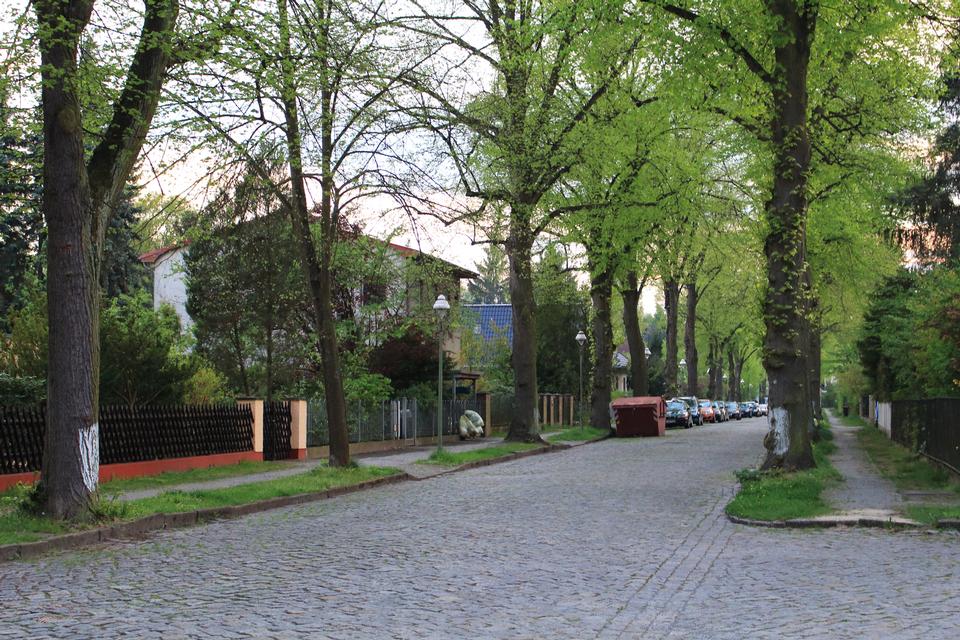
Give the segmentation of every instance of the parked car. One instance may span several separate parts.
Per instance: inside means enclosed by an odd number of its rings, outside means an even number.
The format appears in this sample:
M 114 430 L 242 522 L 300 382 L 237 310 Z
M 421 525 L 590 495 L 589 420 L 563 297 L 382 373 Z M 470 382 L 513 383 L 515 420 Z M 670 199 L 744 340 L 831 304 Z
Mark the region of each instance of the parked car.
M 741 420 L 743 416 L 738 403 L 731 401 L 726 403 L 727 412 L 730 419 Z
M 703 425 L 703 417 L 700 412 L 699 402 L 696 397 L 679 397 L 674 399 L 684 402 L 687 406 L 694 424 L 699 425 Z
M 753 417 L 757 417 L 761 415 L 760 411 L 759 413 L 758 403 L 753 401 L 748 401 L 751 410 L 751 414 Z
M 693 421 L 686 403 L 675 399 L 666 402 L 666 427 L 681 427 L 687 429 L 693 426 Z
M 739 406 L 740 406 L 741 414 L 743 418 L 748 418 L 753 417 L 753 411 L 750 403 L 746 402 L 741 402 Z
M 757 408 L 759 415 L 766 416 L 768 415 L 768 405 L 766 401 L 758 403 Z
M 716 401 L 712 401 L 712 405 L 718 417 L 718 422 L 724 422 L 729 420 L 729 418 L 726 407 L 725 403 Z
M 709 422 L 714 423 L 718 422 L 717 415 L 710 400 L 701 400 L 699 402 L 700 412 L 703 422 Z

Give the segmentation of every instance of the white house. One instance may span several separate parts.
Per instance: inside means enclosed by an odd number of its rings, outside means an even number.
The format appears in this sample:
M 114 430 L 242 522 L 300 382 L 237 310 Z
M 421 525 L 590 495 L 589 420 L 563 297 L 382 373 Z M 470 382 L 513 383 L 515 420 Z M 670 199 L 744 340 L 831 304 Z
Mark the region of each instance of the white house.
M 153 303 L 155 310 L 166 303 L 175 309 L 184 331 L 189 331 L 194 324 L 186 309 L 188 296 L 187 289 L 185 259 L 189 251 L 189 240 L 180 244 L 167 246 L 142 254 L 139 259 L 153 271 Z M 390 256 L 398 264 L 405 260 L 425 261 L 435 261 L 445 266 L 448 275 L 445 283 L 440 285 L 438 292 L 436 284 L 430 285 L 422 279 L 398 282 L 393 285 L 403 293 L 401 305 L 393 312 L 408 315 L 418 306 L 431 307 L 438 293 L 444 293 L 453 304 L 458 304 L 462 279 L 470 279 L 478 277 L 477 273 L 445 260 L 399 244 L 386 242 Z M 460 357 L 460 331 L 455 331 L 448 334 L 444 342 L 444 348 L 455 361 Z
M 168 304 L 174 308 L 180 320 L 182 330 L 189 331 L 194 323 L 186 310 L 187 292 L 185 272 L 185 257 L 189 249 L 189 241 L 180 244 L 168 246 L 153 250 L 141 255 L 140 260 L 153 270 L 153 305 L 155 310 L 164 304 Z

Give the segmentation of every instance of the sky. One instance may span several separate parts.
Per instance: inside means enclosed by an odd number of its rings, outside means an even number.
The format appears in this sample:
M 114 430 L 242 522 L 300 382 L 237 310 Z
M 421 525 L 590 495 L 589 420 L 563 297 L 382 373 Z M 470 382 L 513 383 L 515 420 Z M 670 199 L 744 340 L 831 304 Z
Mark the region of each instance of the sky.
M 412 218 L 393 207 L 393 201 L 373 199 L 364 203 L 363 207 L 352 215 L 351 221 L 360 224 L 367 234 L 411 247 L 473 270 L 483 259 L 486 245 L 475 242 L 486 240 L 482 230 L 473 224 L 465 223 L 445 225 L 435 219 L 423 216 Z M 184 153 L 179 143 L 170 143 L 161 139 L 146 148 L 141 166 L 140 182 L 145 192 L 181 197 L 194 206 L 203 207 L 214 192 L 206 177 L 211 172 L 207 169 L 218 162 L 203 150 L 191 152 L 186 159 L 166 169 L 161 169 Z M 14 19 L 28 9 L 28 0 L 7 0 L 0 11 L 0 32 L 5 43 L 15 30 Z M 644 290 L 642 305 L 645 313 L 654 313 L 658 304 L 658 292 L 653 286 Z M 106 22 L 115 20 L 111 6 L 118 8 L 125 5 L 104 2 L 97 5 L 100 19 Z M 575 272 L 582 286 L 588 285 L 588 276 L 583 272 Z M 20 99 L 33 101 L 32 91 L 25 87 Z M 0 62 L 8 57 L 0 54 Z

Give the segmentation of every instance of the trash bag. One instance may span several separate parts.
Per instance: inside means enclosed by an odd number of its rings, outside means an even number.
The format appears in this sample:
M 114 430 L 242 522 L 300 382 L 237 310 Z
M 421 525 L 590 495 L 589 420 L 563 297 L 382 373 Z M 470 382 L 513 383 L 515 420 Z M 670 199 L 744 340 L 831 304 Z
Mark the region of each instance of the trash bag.
M 471 428 L 470 430 L 473 437 L 482 437 L 485 435 L 484 428 L 484 422 L 480 415 L 476 412 L 471 410 L 466 410 L 463 417 L 464 418 L 468 419 L 471 424 Z

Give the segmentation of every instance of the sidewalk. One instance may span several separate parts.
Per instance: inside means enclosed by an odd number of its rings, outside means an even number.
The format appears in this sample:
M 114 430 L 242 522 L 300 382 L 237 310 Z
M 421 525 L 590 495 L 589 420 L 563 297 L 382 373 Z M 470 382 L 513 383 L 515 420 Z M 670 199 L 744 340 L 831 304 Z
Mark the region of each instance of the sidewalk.
M 827 491 L 825 498 L 833 507 L 844 513 L 877 517 L 885 517 L 898 515 L 904 501 L 892 482 L 880 476 L 878 471 L 858 443 L 856 433 L 860 427 L 843 425 L 829 412 L 828 416 L 837 450 L 831 457 L 832 462 L 842 475 L 846 481 Z
M 128 491 L 117 495 L 120 500 L 127 501 L 147 498 L 171 491 L 193 491 L 219 489 L 260 482 L 306 473 L 323 463 L 325 459 L 312 459 L 294 463 L 291 467 L 279 470 L 207 481 Z M 445 472 L 450 468 L 433 465 L 415 464 L 419 460 L 427 459 L 435 449 L 434 445 L 355 456 L 356 463 L 363 466 L 386 466 L 398 468 L 417 478 L 430 477 Z M 479 441 L 445 444 L 444 448 L 464 451 L 494 446 L 501 443 L 503 438 L 486 438 Z
M 362 455 L 356 457 L 357 463 L 362 466 L 384 466 L 397 468 L 416 478 L 421 479 L 435 476 L 449 471 L 450 467 L 428 464 L 418 464 L 418 461 L 427 459 L 436 449 L 436 445 L 431 445 L 394 451 Z M 476 441 L 471 441 L 449 444 L 444 444 L 444 448 L 462 452 L 496 446 L 503 442 L 503 437 L 492 437 Z

